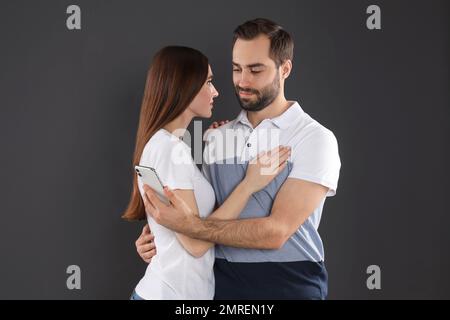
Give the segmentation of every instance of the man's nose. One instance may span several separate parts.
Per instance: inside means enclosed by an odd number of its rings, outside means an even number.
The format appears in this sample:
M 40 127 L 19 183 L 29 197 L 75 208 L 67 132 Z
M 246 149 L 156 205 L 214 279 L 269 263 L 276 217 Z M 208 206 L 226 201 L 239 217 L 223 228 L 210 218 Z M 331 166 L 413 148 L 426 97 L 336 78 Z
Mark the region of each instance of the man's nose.
M 245 88 L 250 86 L 250 78 L 249 80 L 250 75 L 246 71 L 242 71 L 239 80 L 238 84 L 241 88 Z

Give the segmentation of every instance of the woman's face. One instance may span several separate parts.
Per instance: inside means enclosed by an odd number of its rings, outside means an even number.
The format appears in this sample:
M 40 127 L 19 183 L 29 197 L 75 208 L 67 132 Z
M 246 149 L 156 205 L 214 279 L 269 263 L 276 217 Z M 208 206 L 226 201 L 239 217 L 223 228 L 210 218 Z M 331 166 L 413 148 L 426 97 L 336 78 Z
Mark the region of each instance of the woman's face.
M 213 100 L 219 95 L 217 91 L 212 83 L 212 79 L 213 75 L 210 66 L 208 66 L 208 75 L 207 79 L 205 83 L 199 92 L 191 103 L 188 108 L 192 111 L 195 117 L 208 118 L 212 116 Z

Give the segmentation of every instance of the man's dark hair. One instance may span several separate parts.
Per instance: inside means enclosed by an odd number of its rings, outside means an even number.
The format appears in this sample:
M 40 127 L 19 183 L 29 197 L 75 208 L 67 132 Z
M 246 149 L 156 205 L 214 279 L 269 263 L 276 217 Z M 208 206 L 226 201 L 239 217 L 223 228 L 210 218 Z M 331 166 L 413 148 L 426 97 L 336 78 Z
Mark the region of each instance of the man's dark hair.
M 251 40 L 262 34 L 267 36 L 270 40 L 270 57 L 275 63 L 278 68 L 284 61 L 293 59 L 293 55 L 294 43 L 292 38 L 289 33 L 284 30 L 281 26 L 270 20 L 262 18 L 258 18 L 246 22 L 240 25 L 234 30 L 233 47 L 237 39 Z

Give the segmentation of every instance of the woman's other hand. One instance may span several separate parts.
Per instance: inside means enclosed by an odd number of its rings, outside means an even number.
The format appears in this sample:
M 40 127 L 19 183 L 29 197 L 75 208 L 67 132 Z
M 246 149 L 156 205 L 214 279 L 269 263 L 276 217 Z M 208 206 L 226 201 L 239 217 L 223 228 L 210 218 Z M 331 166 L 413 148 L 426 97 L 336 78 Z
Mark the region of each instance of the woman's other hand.
M 208 129 L 215 129 L 229 122 L 229 120 L 223 120 L 221 121 L 216 122 L 218 121 L 216 121 L 211 124 Z
M 291 153 L 290 147 L 280 146 L 266 152 L 262 152 L 249 162 L 244 180 L 243 181 L 252 192 L 252 194 L 262 189 L 266 186 L 281 172 L 282 172 L 287 165 L 287 161 Z
M 142 232 L 138 239 L 136 240 L 135 244 L 138 255 L 147 263 L 150 263 L 152 258 L 156 255 L 156 247 L 154 243 L 154 236 L 151 232 L 148 224 L 145 224 L 145 225 L 142 230 Z

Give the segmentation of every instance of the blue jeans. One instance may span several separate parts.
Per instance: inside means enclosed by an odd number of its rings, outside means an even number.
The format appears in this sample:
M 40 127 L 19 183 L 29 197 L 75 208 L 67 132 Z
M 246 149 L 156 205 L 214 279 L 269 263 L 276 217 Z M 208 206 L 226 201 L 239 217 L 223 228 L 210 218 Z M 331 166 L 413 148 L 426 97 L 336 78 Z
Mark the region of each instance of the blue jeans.
M 133 292 L 130 298 L 130 300 L 145 300 L 141 297 L 133 290 Z

